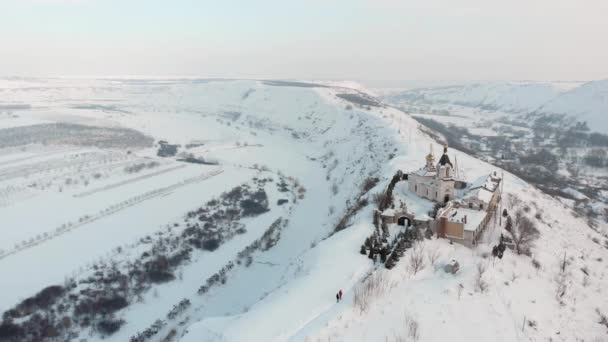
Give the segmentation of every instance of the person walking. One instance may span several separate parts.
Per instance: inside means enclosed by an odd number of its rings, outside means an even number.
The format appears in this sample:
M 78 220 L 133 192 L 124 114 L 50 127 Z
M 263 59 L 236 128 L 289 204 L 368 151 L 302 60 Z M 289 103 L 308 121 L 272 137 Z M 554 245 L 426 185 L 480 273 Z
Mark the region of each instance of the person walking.
M 338 293 L 339 299 L 340 300 L 341 300 L 343 295 L 343 291 L 340 289 Z
M 340 300 L 340 294 L 338 293 L 337 292 L 336 297 L 337 302 L 341 301 Z

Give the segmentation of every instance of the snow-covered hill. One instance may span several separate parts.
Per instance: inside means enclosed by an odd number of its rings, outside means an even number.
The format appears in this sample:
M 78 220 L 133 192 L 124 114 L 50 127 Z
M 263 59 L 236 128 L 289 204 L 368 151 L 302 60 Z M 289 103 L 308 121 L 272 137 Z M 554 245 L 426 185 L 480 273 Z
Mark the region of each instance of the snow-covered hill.
M 570 115 L 576 117 L 577 120 L 587 122 L 590 129 L 604 133 L 608 133 L 608 80 L 601 80 L 586 83 L 569 91 L 563 93 L 539 107 L 537 111 L 541 113 L 553 113 Z
M 1 277 L 0 313 L 22 304 L 4 318 L 0 333 L 7 333 L 7 323 L 60 326 L 64 339 L 118 341 L 403 341 L 417 325 L 417 341 L 551 340 L 556 341 L 602 341 L 607 335 L 599 313 L 607 314 L 608 242 L 565 206 L 510 174 L 505 174 L 505 204 L 510 213 L 520 209 L 538 225 L 541 234 L 530 257 L 507 251 L 503 259 L 494 261 L 487 251 L 497 241 L 502 228 L 496 220 L 481 245 L 473 250 L 435 238 L 421 242 L 418 248 L 439 253 L 435 261 L 414 275 L 408 263 L 411 249 L 390 272 L 359 253 L 359 247 L 372 231 L 373 195 L 383 190 L 397 170 L 411 171 L 422 165 L 433 141 L 412 118 L 398 110 L 380 105 L 360 91 L 339 87 L 322 87 L 309 83 L 217 80 L 29 80 L 3 80 L 0 101 L 11 104 L 0 116 L 0 160 L 0 235 L 0 273 Z M 449 150 L 469 182 L 498 169 L 458 151 Z M 371 296 L 364 311 L 353 303 L 354 290 L 374 278 L 382 279 L 382 289 Z M 453 259 L 461 262 L 461 273 L 446 275 L 440 266 Z M 53 284 L 63 289 L 50 303 L 38 292 Z M 478 263 L 486 266 L 484 291 L 476 290 L 476 271 Z M 71 129 L 70 145 L 49 134 L 49 130 Z M 21 137 L 20 132 L 33 132 L 26 145 L 17 146 L 4 136 Z M 118 137 L 128 148 L 107 146 L 107 137 Z M 119 329 L 101 337 L 108 326 L 100 322 L 116 323 Z M 341 288 L 345 293 L 344 301 L 336 303 L 334 295 Z M 352 213 L 341 231 L 334 231 L 347 213 Z M 362 186 L 376 176 L 380 180 L 369 189 Z M 107 301 L 108 292 L 125 298 Z M 567 267 L 564 273 L 559 270 L 565 254 Z M 170 156 L 173 144 L 179 145 L 175 156 Z M 347 210 L 360 203 L 360 211 Z M 79 125 L 98 127 L 92 131 Z
M 560 90 L 556 87 L 550 84 L 540 83 L 516 83 L 495 82 L 491 83 L 477 83 L 458 86 L 450 86 L 444 87 L 415 89 L 391 96 L 390 99 L 394 101 L 401 99 L 407 99 L 414 102 L 431 103 L 435 102 L 440 103 L 451 103 L 465 106 L 476 107 L 491 109 L 500 109 L 509 112 L 526 112 L 533 108 L 537 108 L 558 95 Z
M 578 121 L 585 121 L 592 130 L 603 133 L 608 133 L 607 117 L 608 113 L 608 79 L 584 83 L 566 82 L 488 82 L 453 86 L 415 89 L 392 93 L 386 96 L 387 101 L 398 104 L 451 104 L 479 108 L 491 111 L 498 111 L 517 114 L 565 114 Z

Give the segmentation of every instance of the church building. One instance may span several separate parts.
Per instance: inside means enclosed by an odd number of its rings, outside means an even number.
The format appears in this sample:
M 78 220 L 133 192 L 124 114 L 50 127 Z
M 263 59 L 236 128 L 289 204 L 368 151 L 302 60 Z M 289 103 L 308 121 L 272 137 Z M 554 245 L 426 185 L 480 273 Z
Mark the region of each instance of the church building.
M 409 190 L 420 197 L 441 203 L 446 203 L 454 199 L 455 187 L 455 182 L 454 175 L 455 169 L 447 153 L 447 145 L 444 145 L 444 151 L 438 163 L 435 165 L 435 158 L 433 154 L 433 149 L 431 144 L 430 152 L 426 157 L 426 165 L 422 168 L 408 175 Z

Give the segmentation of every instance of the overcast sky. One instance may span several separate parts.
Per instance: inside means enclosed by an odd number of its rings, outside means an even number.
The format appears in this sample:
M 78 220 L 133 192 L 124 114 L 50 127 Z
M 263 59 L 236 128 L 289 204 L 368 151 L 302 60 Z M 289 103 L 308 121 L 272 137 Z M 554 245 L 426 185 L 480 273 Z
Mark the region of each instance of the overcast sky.
M 39 76 L 190 76 L 213 77 L 381 80 L 586 80 L 608 78 L 608 0 L 291 0 L 0 0 L 0 75 Z

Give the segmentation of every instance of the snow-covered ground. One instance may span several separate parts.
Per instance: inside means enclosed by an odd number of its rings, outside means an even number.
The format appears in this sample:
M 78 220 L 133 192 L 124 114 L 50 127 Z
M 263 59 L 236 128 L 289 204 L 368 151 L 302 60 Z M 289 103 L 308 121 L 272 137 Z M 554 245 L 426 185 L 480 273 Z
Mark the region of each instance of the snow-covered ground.
M 119 331 L 103 340 L 124 341 L 163 320 L 149 341 L 398 341 L 409 333 L 406 322 L 418 322 L 418 341 L 452 340 L 457 341 L 604 341 L 608 335 L 595 309 L 608 315 L 608 297 L 604 292 L 608 281 L 606 240 L 557 200 L 543 194 L 516 177 L 505 173 L 505 192 L 518 198 L 504 202 L 510 212 L 526 208 L 542 232 L 530 257 L 507 251 L 503 259 L 494 261 L 488 251 L 501 234 L 498 222 L 493 222 L 483 244 L 473 250 L 437 238 L 419 243 L 425 255 L 436 249 L 439 258 L 414 275 L 408 265 L 409 250 L 393 270 L 386 270 L 359 253 L 359 247 L 373 230 L 371 195 L 383 190 L 396 171 L 420 168 L 433 140 L 419 129 L 416 120 L 390 107 L 360 107 L 335 96 L 346 91 L 356 94 L 363 89 L 348 90 L 342 82 L 338 88 L 291 84 L 270 85 L 260 81 L 196 80 L 121 80 L 13 79 L 0 82 L 0 103 L 12 105 L 0 108 L 0 128 L 57 122 L 136 130 L 154 139 L 154 145 L 130 149 L 36 144 L 0 149 L 0 240 L 1 313 L 50 284 L 63 284 L 67 277 L 79 280 L 91 275 L 93 264 L 123 263 L 142 254 L 140 241 L 161 231 L 221 193 L 259 178 L 272 178 L 274 182 L 266 186 L 270 211 L 252 218 L 240 219 L 247 231 L 223 243 L 214 251 L 198 251 L 189 263 L 184 264 L 175 280 L 154 286 L 115 315 L 126 322 Z M 280 218 L 283 223 L 276 244 L 253 252 L 250 265 L 238 264 L 229 270 L 226 282 L 201 293 L 200 286 L 257 239 Z M 371 202 L 350 219 L 348 227 L 334 234 L 334 228 L 349 205 L 357 199 L 364 179 L 377 176 L 381 182 L 365 195 Z M 382 277 L 384 285 L 364 312 L 353 304 L 353 292 L 368 277 Z M 451 149 L 466 179 L 472 181 L 497 169 L 493 166 Z M 419 201 L 407 191 L 407 183 L 398 183 L 395 194 L 423 214 L 433 206 L 429 201 Z M 176 156 L 163 158 L 156 155 L 159 140 L 181 145 Z M 272 185 L 285 176 L 301 190 L 287 196 Z M 183 298 L 192 303 L 175 319 L 167 319 L 166 314 Z M 476 291 L 475 278 L 479 262 L 487 266 L 483 277 L 488 289 Z M 440 266 L 455 258 L 462 267 L 457 275 L 445 274 Z M 184 152 L 218 165 L 188 164 L 178 160 Z M 80 337 L 93 342 L 102 338 L 85 327 Z M 126 166 L 155 162 L 137 172 L 127 172 Z M 567 291 L 557 293 L 557 276 L 562 279 Z M 335 295 L 340 288 L 345 292 L 344 300 L 336 304 Z M 565 274 L 559 272 L 564 253 L 568 262 Z M 289 198 L 288 204 L 279 205 L 278 199 Z

